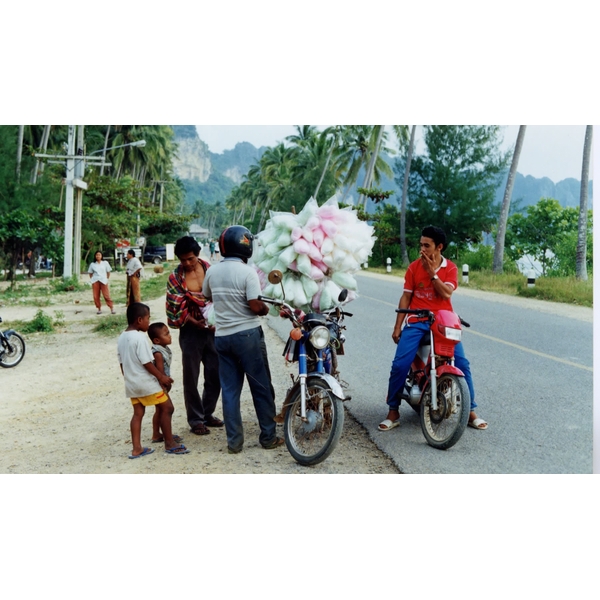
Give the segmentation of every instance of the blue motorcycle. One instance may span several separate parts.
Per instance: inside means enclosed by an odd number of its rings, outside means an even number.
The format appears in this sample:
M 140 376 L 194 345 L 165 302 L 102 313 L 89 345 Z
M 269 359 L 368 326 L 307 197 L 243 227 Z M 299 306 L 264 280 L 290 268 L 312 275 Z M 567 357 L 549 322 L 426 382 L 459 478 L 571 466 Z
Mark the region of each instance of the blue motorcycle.
M 292 377 L 292 385 L 287 391 L 282 410 L 285 442 L 289 452 L 297 462 L 303 465 L 312 465 L 320 463 L 330 455 L 338 443 L 343 429 L 344 415 L 343 401 L 351 399 L 342 389 L 347 385 L 340 379 L 337 364 L 337 357 L 343 354 L 345 337 L 342 332 L 345 328 L 342 324 L 344 317 L 353 315 L 342 310 L 341 306 L 347 297 L 348 291 L 344 289 L 340 294 L 337 306 L 323 313 L 305 313 L 285 303 L 285 290 L 281 300 L 263 296 L 258 297 L 264 302 L 279 307 L 281 317 L 289 319 L 293 326 L 284 350 L 285 361 L 298 363 L 298 375 Z M 276 285 L 282 282 L 282 272 L 273 270 L 268 276 L 269 282 Z
M 24 356 L 25 352 L 25 342 L 21 335 L 11 329 L 4 331 L 0 331 L 0 367 L 7 368 L 14 367 L 20 363 Z M 2 322 L 2 318 L 0 316 L 0 323 Z

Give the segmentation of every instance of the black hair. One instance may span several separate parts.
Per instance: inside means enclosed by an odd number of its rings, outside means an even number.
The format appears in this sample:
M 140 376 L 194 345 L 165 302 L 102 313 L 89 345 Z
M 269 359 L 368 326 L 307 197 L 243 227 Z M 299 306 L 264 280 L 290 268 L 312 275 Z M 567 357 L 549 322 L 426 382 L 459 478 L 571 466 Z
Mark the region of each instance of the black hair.
M 193 252 L 194 256 L 199 256 L 201 248 L 197 241 L 193 237 L 189 236 L 184 236 L 176 241 L 174 252 L 177 257 Z
M 126 315 L 127 317 L 128 325 L 132 325 L 136 322 L 138 318 L 143 317 L 150 313 L 150 308 L 146 305 L 140 302 L 136 302 L 127 307 Z
M 440 244 L 443 244 L 442 251 L 446 249 L 447 238 L 445 232 L 441 228 L 433 226 L 426 226 L 421 232 L 421 236 L 429 238 L 433 240 L 436 247 Z
M 99 253 L 101 254 L 101 260 L 105 259 L 104 258 L 103 253 L 101 250 L 97 250 L 94 254 L 94 260 L 96 260 L 96 254 Z
M 127 252 L 127 255 L 131 255 L 130 254 L 135 257 L 136 253 L 135 255 L 135 250 L 131 249 L 130 248 Z
M 162 330 L 162 329 L 167 327 L 167 325 L 161 322 L 155 322 L 150 325 L 148 331 L 148 335 L 151 341 L 152 341 L 159 336 Z

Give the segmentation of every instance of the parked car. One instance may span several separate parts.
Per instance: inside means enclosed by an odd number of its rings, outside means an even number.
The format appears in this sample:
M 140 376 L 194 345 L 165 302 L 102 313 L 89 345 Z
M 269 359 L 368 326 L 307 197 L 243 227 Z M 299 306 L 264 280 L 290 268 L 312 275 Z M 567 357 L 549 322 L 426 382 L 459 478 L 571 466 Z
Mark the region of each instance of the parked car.
M 161 264 L 167 260 L 166 253 L 166 246 L 146 246 L 143 256 L 143 262 L 146 263 Z

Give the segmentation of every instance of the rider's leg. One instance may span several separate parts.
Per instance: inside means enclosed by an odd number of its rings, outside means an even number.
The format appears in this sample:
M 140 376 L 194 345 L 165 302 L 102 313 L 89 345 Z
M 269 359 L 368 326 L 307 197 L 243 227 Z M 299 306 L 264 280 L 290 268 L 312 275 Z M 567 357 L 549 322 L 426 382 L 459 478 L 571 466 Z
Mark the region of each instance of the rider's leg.
M 469 389 L 471 398 L 470 409 L 469 422 L 473 422 L 478 418 L 475 409 L 477 405 L 475 401 L 475 394 L 469 362 L 465 355 L 463 346 L 460 341 L 455 348 L 455 366 L 463 372 L 465 376 L 465 381 Z M 483 422 L 479 428 L 483 429 L 487 428 L 487 423 Z
M 393 360 L 388 385 L 388 389 L 387 402 L 389 409 L 387 418 L 395 422 L 399 417 L 400 395 L 402 391 L 411 365 L 416 355 L 421 340 L 424 336 L 429 334 L 429 324 L 417 322 L 406 326 L 403 331 L 397 346 L 395 356 Z

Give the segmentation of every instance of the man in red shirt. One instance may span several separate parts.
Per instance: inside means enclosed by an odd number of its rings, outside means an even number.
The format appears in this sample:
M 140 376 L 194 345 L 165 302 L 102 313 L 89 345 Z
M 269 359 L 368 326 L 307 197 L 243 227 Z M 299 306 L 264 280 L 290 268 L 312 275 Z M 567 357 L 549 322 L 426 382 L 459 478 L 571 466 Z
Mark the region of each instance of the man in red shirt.
M 410 264 L 405 276 L 404 289 L 398 307 L 402 309 L 452 310 L 451 296 L 458 286 L 458 267 L 440 254 L 446 246 L 446 235 L 440 227 L 427 226 L 422 230 L 420 239 L 421 257 Z M 387 417 L 377 428 L 381 431 L 387 431 L 399 425 L 399 415 L 400 397 L 412 362 L 415 358 L 420 341 L 425 335 L 429 335 L 429 323 L 410 320 L 404 325 L 407 315 L 398 313 L 392 337 L 397 347 L 391 370 L 388 386 L 387 402 L 389 409 Z M 469 362 L 466 358 L 462 344 L 460 341 L 455 347 L 455 366 L 464 373 L 471 398 L 469 425 L 477 429 L 487 429 L 488 424 L 475 414 L 475 396 Z

